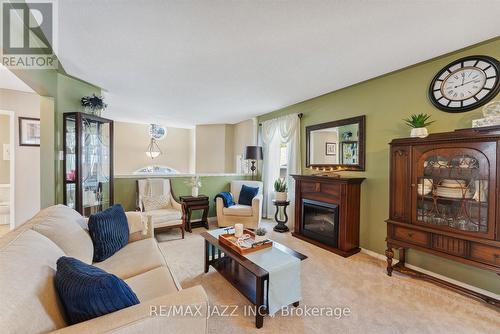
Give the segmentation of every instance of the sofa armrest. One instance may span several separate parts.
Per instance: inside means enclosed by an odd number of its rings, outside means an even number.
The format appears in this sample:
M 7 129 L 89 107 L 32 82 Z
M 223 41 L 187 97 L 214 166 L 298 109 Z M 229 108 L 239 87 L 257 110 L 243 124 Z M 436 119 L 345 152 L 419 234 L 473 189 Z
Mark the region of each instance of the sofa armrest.
M 262 211 L 263 195 L 261 194 L 259 194 L 252 199 L 252 216 L 254 216 L 258 217 L 260 223 L 260 219 L 262 216 Z
M 125 213 L 127 217 L 127 221 L 129 226 L 129 243 L 132 242 L 153 237 L 153 232 L 152 219 L 150 215 L 145 215 L 144 213 L 131 211 Z
M 51 332 L 55 334 L 59 334 L 114 333 L 207 333 L 208 306 L 208 298 L 204 290 L 201 286 L 196 286 L 191 288 L 186 289 L 170 294 L 161 296 L 151 300 L 96 318 Z

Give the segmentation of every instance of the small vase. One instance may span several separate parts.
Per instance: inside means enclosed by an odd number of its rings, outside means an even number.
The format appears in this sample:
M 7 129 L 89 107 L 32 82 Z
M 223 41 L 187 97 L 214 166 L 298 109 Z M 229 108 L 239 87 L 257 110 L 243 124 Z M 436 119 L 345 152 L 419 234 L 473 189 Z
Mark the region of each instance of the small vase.
M 275 200 L 278 202 L 282 202 L 287 201 L 287 192 L 275 192 Z
M 198 197 L 199 189 L 198 187 L 192 187 L 192 193 L 191 193 L 193 197 Z
M 420 138 L 424 138 L 428 136 L 428 130 L 424 127 L 420 127 L 422 128 L 412 128 L 410 136 L 413 138 L 417 137 Z

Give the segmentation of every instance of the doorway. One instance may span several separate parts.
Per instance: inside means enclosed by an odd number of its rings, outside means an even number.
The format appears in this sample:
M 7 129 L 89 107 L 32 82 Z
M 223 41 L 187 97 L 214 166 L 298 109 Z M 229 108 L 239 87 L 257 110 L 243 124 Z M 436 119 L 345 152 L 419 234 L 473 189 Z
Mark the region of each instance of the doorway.
M 3 234 L 9 230 L 14 229 L 15 225 L 15 139 L 15 113 L 12 111 L 0 110 L 0 234 Z

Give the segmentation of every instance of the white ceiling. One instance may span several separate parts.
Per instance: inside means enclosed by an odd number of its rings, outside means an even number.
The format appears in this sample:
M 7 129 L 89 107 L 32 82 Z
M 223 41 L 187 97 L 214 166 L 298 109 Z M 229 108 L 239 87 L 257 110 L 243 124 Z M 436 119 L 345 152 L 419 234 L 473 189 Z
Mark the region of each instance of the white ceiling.
M 109 105 L 107 115 L 117 120 L 160 123 L 172 126 L 188 126 L 211 123 L 233 123 L 372 78 L 500 35 L 498 19 L 500 1 L 433 0 L 313 1 L 296 0 L 280 1 L 220 1 L 162 1 L 158 0 L 140 1 L 59 0 L 59 56 L 68 73 L 104 88 Z
M 35 91 L 32 89 L 25 83 L 0 63 L 0 88 L 20 91 L 29 92 L 33 93 Z

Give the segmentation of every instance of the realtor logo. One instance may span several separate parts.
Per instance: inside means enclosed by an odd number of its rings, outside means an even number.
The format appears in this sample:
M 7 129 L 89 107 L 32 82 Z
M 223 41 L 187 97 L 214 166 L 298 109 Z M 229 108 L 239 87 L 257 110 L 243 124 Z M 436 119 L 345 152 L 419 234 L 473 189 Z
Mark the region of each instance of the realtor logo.
M 57 69 L 57 61 L 54 50 L 56 39 L 54 26 L 55 20 L 55 3 L 50 1 L 30 2 L 10 2 L 3 1 L 1 6 L 2 10 L 2 26 L 2 64 L 8 68 L 15 69 Z

